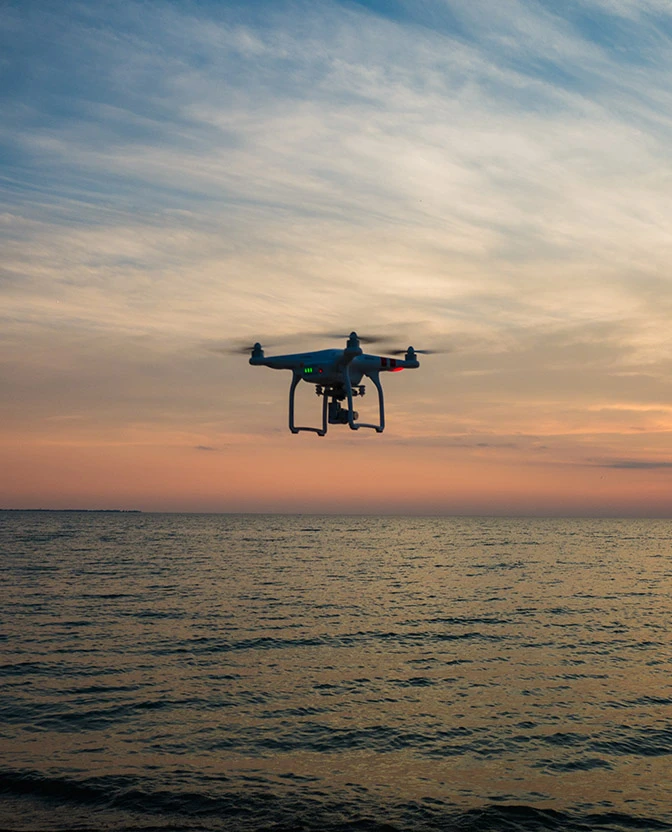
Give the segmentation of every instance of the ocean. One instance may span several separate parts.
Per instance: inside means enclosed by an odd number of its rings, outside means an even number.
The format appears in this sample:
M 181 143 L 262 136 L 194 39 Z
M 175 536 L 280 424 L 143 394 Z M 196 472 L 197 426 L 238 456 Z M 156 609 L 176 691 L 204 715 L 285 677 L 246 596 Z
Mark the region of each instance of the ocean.
M 159 514 L 88 512 L 1 512 L 0 519 L 2 615 L 0 677 L 0 830 L 71 830 L 381 832 L 416 830 L 672 830 L 672 520 L 450 518 Z

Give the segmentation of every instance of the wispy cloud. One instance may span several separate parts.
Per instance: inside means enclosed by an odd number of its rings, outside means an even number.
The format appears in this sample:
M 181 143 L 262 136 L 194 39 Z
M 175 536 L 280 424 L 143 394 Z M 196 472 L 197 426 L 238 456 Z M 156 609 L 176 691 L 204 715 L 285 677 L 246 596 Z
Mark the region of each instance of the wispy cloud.
M 643 470 L 672 469 L 672 461 L 628 460 L 620 460 L 618 461 L 602 463 L 599 467 L 618 469 Z
M 631 309 L 633 294 L 651 313 L 655 308 L 632 279 L 655 276 L 670 251 L 666 227 L 669 123 L 660 137 L 646 130 L 646 118 L 672 111 L 659 96 L 666 96 L 662 68 L 636 74 L 564 20 L 539 6 L 516 3 L 493 17 L 465 4 L 454 4 L 453 13 L 472 34 L 468 39 L 330 5 L 285 8 L 261 28 L 225 12 L 212 19 L 194 18 L 174 7 L 157 18 L 129 13 L 116 24 L 134 27 L 123 39 L 114 28 L 73 15 L 71 27 L 60 27 L 61 46 L 76 50 L 56 72 L 56 92 L 47 100 L 51 110 L 61 94 L 78 105 L 35 126 L 22 106 L 11 133 L 28 166 L 46 167 L 60 197 L 56 207 L 24 200 L 21 208 L 48 220 L 54 231 L 34 227 L 29 239 L 52 251 L 57 233 L 64 249 L 74 253 L 69 281 L 89 284 L 92 268 L 114 298 L 110 269 L 121 275 L 160 272 L 165 293 L 178 289 L 185 271 L 202 276 L 193 297 L 202 305 L 209 286 L 215 286 L 214 264 L 233 296 L 252 278 L 262 286 L 280 278 L 290 307 L 318 280 L 326 302 L 317 307 L 351 313 L 346 300 L 337 301 L 337 288 L 356 287 L 364 303 L 383 296 L 386 305 L 413 300 L 423 311 L 471 299 L 475 318 L 480 297 L 499 298 L 521 316 L 615 316 Z M 550 51 L 581 80 L 572 88 L 537 62 Z M 72 69 L 78 56 L 85 67 L 95 58 L 98 71 L 91 81 Z M 271 310 L 257 312 L 255 295 L 248 299 L 249 314 L 267 318 Z M 32 187 L 44 189 L 37 171 L 31 171 Z M 78 263 L 78 249 L 90 256 Z
M 244 360 L 210 354 L 203 343 L 330 329 L 384 330 L 408 321 L 403 337 L 421 347 L 451 342 L 453 353 L 426 359 L 420 372 L 394 381 L 389 412 L 414 416 L 397 424 L 403 441 L 429 436 L 515 450 L 516 435 L 585 437 L 627 460 L 615 437 L 646 432 L 656 454 L 665 455 L 672 388 L 670 184 L 672 180 L 672 11 L 664 0 L 581 0 L 560 6 L 552 1 L 432 1 L 418 3 L 283 2 L 278 4 L 82 3 L 17 5 L 3 13 L 4 97 L 0 141 L 5 198 L 0 228 L 4 259 L 0 268 L 2 379 L 17 394 L 3 405 L 6 424 L 56 413 L 101 425 L 150 423 L 197 425 L 198 436 L 185 436 L 186 447 L 222 447 L 218 432 L 264 432 L 284 418 L 284 376 L 251 371 Z M 585 458 L 585 441 L 565 445 L 562 452 L 577 460 Z M 57 397 L 67 383 L 68 405 Z M 225 401 L 227 425 L 217 421 Z

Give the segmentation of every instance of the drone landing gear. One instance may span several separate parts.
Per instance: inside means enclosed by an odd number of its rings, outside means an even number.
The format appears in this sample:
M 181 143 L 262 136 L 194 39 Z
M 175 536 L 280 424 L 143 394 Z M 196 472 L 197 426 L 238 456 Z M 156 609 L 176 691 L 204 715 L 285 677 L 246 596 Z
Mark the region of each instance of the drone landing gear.
M 367 375 L 369 377 L 378 391 L 379 415 L 379 425 L 355 422 L 359 415 L 353 410 L 353 396 L 358 395 L 351 383 L 349 365 L 346 365 L 345 370 L 346 393 L 348 401 L 348 424 L 352 430 L 356 430 L 360 428 L 367 428 L 374 429 L 377 433 L 382 433 L 385 426 L 384 405 L 383 390 L 379 378 L 379 372 L 372 372 Z M 359 389 L 359 395 L 364 395 L 364 390 L 361 386 Z
M 385 425 L 383 392 L 378 373 L 371 373 L 369 376 L 378 390 L 379 412 L 380 424 L 358 423 L 359 415 L 353 408 L 353 398 L 365 395 L 365 388 L 362 384 L 353 387 L 350 380 L 348 368 L 346 366 L 345 377 L 346 384 L 344 389 L 342 386 L 327 386 L 317 385 L 316 394 L 322 398 L 322 427 L 295 426 L 294 413 L 295 391 L 302 376 L 296 372 L 293 376 L 289 392 L 289 429 L 294 434 L 304 431 L 317 433 L 321 437 L 327 433 L 328 424 L 348 424 L 351 429 L 368 428 L 373 429 L 379 433 L 383 432 Z M 341 402 L 347 400 L 347 407 L 342 406 Z
M 327 432 L 327 398 L 325 397 L 323 401 L 322 414 L 322 427 L 318 428 L 302 426 L 296 426 L 294 422 L 294 409 L 295 391 L 298 384 L 301 380 L 302 376 L 294 372 L 290 387 L 289 394 L 289 428 L 291 433 L 295 434 L 301 431 L 314 432 L 323 437 Z

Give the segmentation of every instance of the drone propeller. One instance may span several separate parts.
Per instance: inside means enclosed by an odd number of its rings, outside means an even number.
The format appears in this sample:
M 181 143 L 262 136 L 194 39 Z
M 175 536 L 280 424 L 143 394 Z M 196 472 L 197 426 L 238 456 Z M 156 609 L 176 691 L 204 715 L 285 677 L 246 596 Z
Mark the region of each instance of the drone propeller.
M 229 354 L 234 355 L 249 355 L 256 346 L 256 344 L 251 344 L 247 341 L 239 341 L 231 344 L 227 346 L 211 347 L 210 351 L 225 355 Z
M 449 350 L 439 350 L 419 349 L 415 349 L 411 347 L 403 349 L 396 349 L 384 350 L 390 355 L 405 355 L 411 349 L 415 354 L 426 354 L 424 355 L 439 354 L 449 352 Z
M 320 333 L 312 333 L 310 334 L 316 337 L 323 337 L 332 339 L 345 340 L 350 339 L 351 333 L 322 332 Z M 365 335 L 363 336 L 357 333 L 357 337 L 360 343 L 370 344 L 379 343 L 385 339 L 381 336 L 369 336 Z
M 223 347 L 218 347 L 212 348 L 212 351 L 221 354 L 239 355 L 245 354 L 249 354 L 253 348 L 253 345 L 246 346 L 242 346 L 229 347 L 231 348 Z
M 287 344 L 297 344 L 308 339 L 316 339 L 323 338 L 343 340 L 347 340 L 351 337 L 351 333 L 319 332 L 311 331 L 313 332 L 302 332 L 281 336 L 274 336 L 270 341 L 264 341 L 264 346 L 281 346 Z M 245 340 L 238 340 L 230 343 L 229 347 L 222 347 L 219 352 L 239 353 L 243 354 L 248 353 L 253 349 L 254 345 Z M 385 338 L 377 336 L 361 336 L 357 334 L 358 340 L 362 343 L 368 344 L 379 343 Z M 388 334 L 387 341 L 391 337 Z
M 222 354 L 247 355 L 255 348 L 258 342 L 253 342 L 248 338 L 239 338 L 220 342 L 218 346 L 209 346 L 210 351 Z M 289 344 L 294 344 L 301 340 L 307 334 L 275 335 L 268 339 L 263 340 L 263 347 L 279 347 Z
M 328 332 L 305 332 L 276 336 L 268 341 L 264 341 L 264 346 L 269 347 L 298 343 L 309 338 L 327 338 L 348 341 L 353 333 L 347 333 L 330 331 Z M 255 344 L 246 339 L 237 339 L 221 345 L 209 347 L 211 351 L 222 354 L 247 355 L 255 348 Z M 390 339 L 398 337 L 388 333 L 386 336 L 370 335 L 361 335 L 356 333 L 358 341 L 362 344 L 378 344 L 382 342 L 389 343 Z M 389 355 L 401 355 L 406 353 L 407 349 L 386 350 Z M 420 354 L 430 354 L 444 350 L 414 350 Z

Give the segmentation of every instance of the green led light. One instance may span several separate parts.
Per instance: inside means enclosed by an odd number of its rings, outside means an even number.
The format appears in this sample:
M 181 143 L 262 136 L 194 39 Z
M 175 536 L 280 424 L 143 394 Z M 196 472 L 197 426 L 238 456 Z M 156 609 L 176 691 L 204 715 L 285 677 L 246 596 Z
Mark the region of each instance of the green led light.
M 304 369 L 304 373 L 308 374 L 312 374 L 314 371 L 315 370 L 311 367 L 305 367 Z

